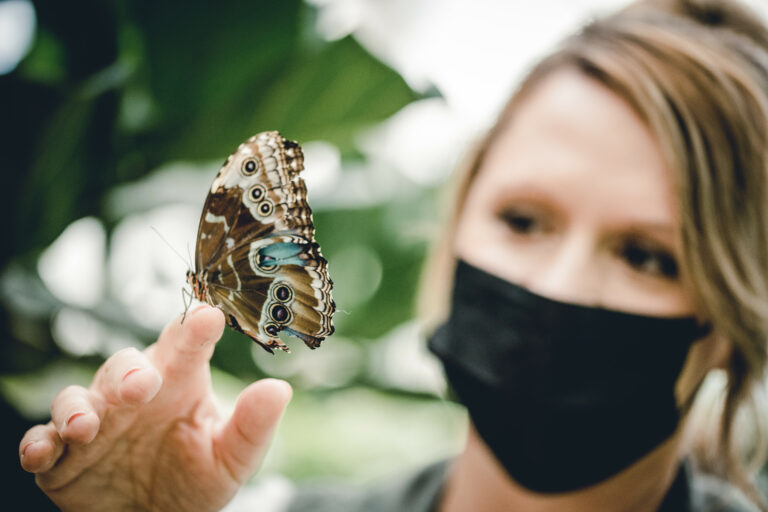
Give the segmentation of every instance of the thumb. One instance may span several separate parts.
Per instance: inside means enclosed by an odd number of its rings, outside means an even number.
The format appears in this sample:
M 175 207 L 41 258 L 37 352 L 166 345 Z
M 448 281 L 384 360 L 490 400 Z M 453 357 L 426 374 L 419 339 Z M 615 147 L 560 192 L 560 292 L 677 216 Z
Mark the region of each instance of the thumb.
M 236 403 L 234 413 L 214 440 L 214 448 L 226 468 L 240 483 L 245 481 L 257 470 L 266 451 L 275 429 L 292 395 L 292 388 L 286 381 L 268 378 L 255 382 L 242 391 Z

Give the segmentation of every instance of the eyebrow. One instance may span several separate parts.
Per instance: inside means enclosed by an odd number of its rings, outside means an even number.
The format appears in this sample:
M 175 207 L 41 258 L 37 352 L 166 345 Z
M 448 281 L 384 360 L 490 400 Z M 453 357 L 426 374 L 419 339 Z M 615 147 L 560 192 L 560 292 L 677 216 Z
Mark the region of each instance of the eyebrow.
M 677 230 L 670 222 L 661 220 L 654 220 L 647 218 L 626 216 L 609 220 L 605 225 L 612 231 L 628 231 L 637 234 L 649 234 L 663 238 L 665 243 L 675 240 Z M 505 204 L 520 200 L 528 202 L 536 207 L 552 208 L 558 212 L 563 212 L 563 207 L 558 199 L 543 191 L 535 185 L 524 184 L 501 190 L 499 204 Z
M 649 236 L 653 238 L 653 242 L 658 244 L 667 245 L 671 244 L 670 249 L 674 249 L 676 245 L 676 230 L 670 224 L 661 222 L 648 222 L 629 219 L 625 219 L 612 222 L 608 225 L 609 229 L 614 232 L 626 232 L 631 235 L 640 236 Z
M 627 217 L 628 218 L 619 218 L 608 223 L 609 225 L 646 231 L 652 231 L 672 235 L 675 233 L 675 229 L 670 223 L 661 221 L 651 221 L 643 219 Z

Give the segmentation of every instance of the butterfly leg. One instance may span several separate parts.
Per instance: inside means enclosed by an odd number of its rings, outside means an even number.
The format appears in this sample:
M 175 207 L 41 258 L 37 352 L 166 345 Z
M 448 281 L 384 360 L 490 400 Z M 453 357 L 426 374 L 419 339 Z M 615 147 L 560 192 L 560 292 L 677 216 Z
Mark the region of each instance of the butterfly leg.
M 273 339 L 271 338 L 264 342 L 260 340 L 252 333 L 248 331 L 241 331 L 248 336 L 254 341 L 263 348 L 270 353 L 274 353 L 274 349 L 280 349 L 288 353 L 291 352 L 288 346 L 287 346 L 278 338 Z
M 281 340 L 277 339 L 270 339 L 267 344 L 268 347 L 272 349 L 280 349 L 288 353 L 290 353 L 290 351 L 289 347 L 284 344 Z
M 192 302 L 192 295 L 186 288 L 182 288 L 182 299 L 185 307 L 183 315 L 181 321 L 182 325 L 184 321 L 189 308 Z M 189 301 L 186 300 L 189 299 Z

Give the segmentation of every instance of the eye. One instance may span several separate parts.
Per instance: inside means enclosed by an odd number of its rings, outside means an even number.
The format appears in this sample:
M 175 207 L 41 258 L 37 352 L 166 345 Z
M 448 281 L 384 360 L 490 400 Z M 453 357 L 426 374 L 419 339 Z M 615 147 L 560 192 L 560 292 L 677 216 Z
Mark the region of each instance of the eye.
M 264 255 L 258 254 L 255 259 L 256 266 L 263 272 L 267 273 L 271 273 L 275 271 L 279 266 L 274 262 L 274 258 L 265 257 Z
M 532 212 L 516 208 L 507 208 L 499 213 L 499 218 L 508 226 L 510 230 L 518 234 L 527 235 L 542 231 L 545 227 L 544 223 L 540 216 Z
M 241 167 L 243 174 L 248 175 L 252 175 L 258 170 L 259 166 L 258 160 L 254 158 L 248 158 L 244 160 Z
M 250 189 L 249 194 L 251 200 L 255 202 L 259 202 L 264 196 L 265 190 L 262 185 L 257 184 Z
M 280 329 L 279 328 L 276 324 L 272 323 L 268 323 L 264 328 L 265 332 L 271 336 L 276 337 Z
M 291 315 L 289 310 L 284 306 L 280 304 L 277 304 L 271 307 L 270 314 L 271 318 L 275 321 L 279 323 L 286 323 L 290 321 Z
M 269 216 L 273 211 L 274 206 L 271 201 L 267 200 L 264 200 L 259 207 L 259 213 L 263 216 Z
M 273 295 L 278 301 L 283 302 L 287 302 L 292 298 L 293 294 L 292 290 L 286 285 L 281 284 L 273 289 Z
M 673 255 L 667 250 L 657 247 L 650 243 L 632 240 L 625 243 L 620 250 L 620 255 L 626 262 L 631 267 L 638 272 L 664 278 L 670 280 L 675 280 L 679 275 L 678 265 Z

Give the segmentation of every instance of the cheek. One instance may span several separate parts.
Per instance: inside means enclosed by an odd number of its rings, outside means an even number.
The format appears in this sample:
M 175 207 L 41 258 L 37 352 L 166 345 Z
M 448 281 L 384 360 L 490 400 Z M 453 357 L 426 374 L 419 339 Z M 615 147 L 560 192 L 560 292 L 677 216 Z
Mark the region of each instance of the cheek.
M 677 284 L 658 281 L 635 275 L 619 261 L 614 261 L 600 268 L 601 282 L 600 302 L 611 308 L 655 316 L 687 316 L 695 313 L 689 294 Z

